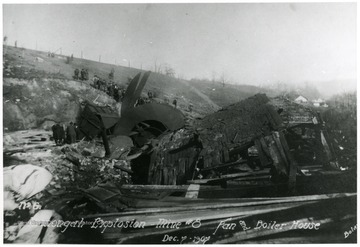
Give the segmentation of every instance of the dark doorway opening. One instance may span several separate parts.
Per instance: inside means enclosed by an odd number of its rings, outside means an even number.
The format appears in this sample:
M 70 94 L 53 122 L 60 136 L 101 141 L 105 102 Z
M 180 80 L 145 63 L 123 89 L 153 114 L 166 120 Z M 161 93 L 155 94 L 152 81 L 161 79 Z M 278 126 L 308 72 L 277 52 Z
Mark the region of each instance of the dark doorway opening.
M 132 182 L 135 184 L 148 184 L 148 176 L 151 157 L 152 152 L 151 150 L 152 148 L 150 143 L 151 139 L 155 139 L 168 130 L 168 128 L 162 123 L 158 121 L 152 120 L 147 120 L 137 124 L 132 130 L 133 135 L 132 133 L 131 137 L 133 141 L 136 148 L 141 149 L 148 148 L 144 150 L 142 155 L 132 161 L 131 164 L 132 171 L 134 172 L 132 176 Z M 144 146 L 148 144 L 148 147 Z

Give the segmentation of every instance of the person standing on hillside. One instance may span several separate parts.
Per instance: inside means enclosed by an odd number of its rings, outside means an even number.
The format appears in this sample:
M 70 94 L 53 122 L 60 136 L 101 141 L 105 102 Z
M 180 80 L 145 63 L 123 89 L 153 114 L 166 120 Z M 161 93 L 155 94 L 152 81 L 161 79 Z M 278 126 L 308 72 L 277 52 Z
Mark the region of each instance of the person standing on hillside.
M 58 125 L 58 131 L 59 145 L 63 145 L 65 141 L 65 131 L 63 125 Z
M 80 138 L 80 130 L 77 124 L 75 123 L 74 122 L 74 126 L 76 134 L 76 140 L 77 142 Z
M 58 138 L 59 140 L 58 135 L 58 126 L 57 128 L 58 124 L 54 124 L 52 127 L 53 134 L 53 138 L 55 142 L 55 144 L 58 144 Z
M 74 72 L 74 79 L 77 80 L 79 79 L 79 70 L 77 67 Z
M 111 83 L 108 87 L 108 95 L 113 98 L 114 96 L 114 84 L 112 81 Z
M 86 77 L 85 72 L 86 74 L 84 67 L 82 70 L 81 68 L 80 76 L 80 80 L 84 81 Z
M 100 88 L 99 79 L 96 74 L 95 74 L 93 78 L 93 82 L 94 88 L 99 89 Z
M 67 134 L 69 143 L 71 144 L 76 142 L 76 132 L 75 127 L 73 123 L 74 122 L 70 122 L 70 124 L 67 128 Z
M 114 68 L 112 68 L 110 73 L 109 74 L 109 80 L 111 83 L 114 79 L 114 72 L 115 72 Z
M 89 74 L 88 69 L 85 69 L 85 80 L 89 80 Z

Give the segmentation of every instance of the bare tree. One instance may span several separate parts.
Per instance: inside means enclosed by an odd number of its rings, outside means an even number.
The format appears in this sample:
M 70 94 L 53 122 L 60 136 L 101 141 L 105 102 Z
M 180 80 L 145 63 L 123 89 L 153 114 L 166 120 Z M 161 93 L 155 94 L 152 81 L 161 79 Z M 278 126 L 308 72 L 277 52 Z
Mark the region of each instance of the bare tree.
M 223 87 L 225 87 L 225 84 L 228 83 L 228 80 L 224 72 L 223 71 L 219 79 L 219 80 Z
M 168 64 L 165 64 L 164 69 L 165 71 L 165 75 L 172 77 L 175 77 L 175 73 L 176 74 L 174 69 Z

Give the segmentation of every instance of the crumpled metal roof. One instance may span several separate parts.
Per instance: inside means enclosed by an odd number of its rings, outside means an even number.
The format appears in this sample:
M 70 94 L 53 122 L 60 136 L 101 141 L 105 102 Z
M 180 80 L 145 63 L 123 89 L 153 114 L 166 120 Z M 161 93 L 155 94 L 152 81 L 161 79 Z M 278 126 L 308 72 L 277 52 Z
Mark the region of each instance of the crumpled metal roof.
M 82 133 L 91 138 L 97 136 L 103 126 L 106 130 L 114 126 L 118 121 L 120 117 L 119 117 L 118 113 L 113 110 L 107 106 L 98 106 L 87 102 L 87 103 L 82 111 L 80 116 L 79 127 Z
M 125 112 L 121 117 L 114 129 L 114 135 L 129 135 L 135 125 L 141 122 L 149 120 L 154 120 L 160 122 L 166 126 L 170 131 L 176 130 L 182 128 L 185 124 L 184 116 L 181 111 L 171 106 L 166 104 L 153 103 L 149 103 L 137 107 Z

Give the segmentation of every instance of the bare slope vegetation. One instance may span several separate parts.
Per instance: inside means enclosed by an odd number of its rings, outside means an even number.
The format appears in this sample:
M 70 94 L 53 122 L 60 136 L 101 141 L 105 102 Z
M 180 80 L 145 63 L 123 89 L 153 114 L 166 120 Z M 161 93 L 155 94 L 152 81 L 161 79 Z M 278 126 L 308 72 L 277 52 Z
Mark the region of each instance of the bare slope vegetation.
M 245 99 L 254 95 L 258 93 L 265 93 L 269 96 L 275 96 L 274 92 L 261 88 L 255 86 L 247 85 L 242 85 L 224 84 L 224 85 L 219 82 L 213 82 L 206 80 L 202 80 L 192 79 L 189 83 L 192 85 L 204 94 L 208 96 L 209 99 L 220 107 L 224 107 L 235 103 Z
M 12 47 L 4 46 L 3 75 L 3 98 L 4 128 L 9 131 L 40 127 L 42 125 L 51 125 L 54 121 L 61 122 L 66 122 L 74 120 L 78 113 L 80 103 L 84 100 L 94 101 L 96 98 L 98 102 L 115 106 L 116 102 L 104 93 L 91 87 L 91 81 L 76 81 L 72 79 L 75 69 L 88 69 L 90 80 L 95 74 L 107 80 L 110 70 L 114 69 L 114 80 L 120 86 L 126 87 L 130 79 L 142 70 L 75 58 L 68 63 L 66 56 L 57 55 L 50 57 L 44 52 Z M 143 92 L 145 94 L 150 90 L 156 93 L 158 100 L 171 102 L 176 98 L 178 107 L 186 110 L 192 104 L 195 112 L 205 115 L 220 108 L 203 93 L 189 86 L 188 82 L 156 73 L 152 73 Z

